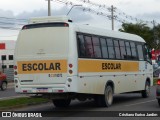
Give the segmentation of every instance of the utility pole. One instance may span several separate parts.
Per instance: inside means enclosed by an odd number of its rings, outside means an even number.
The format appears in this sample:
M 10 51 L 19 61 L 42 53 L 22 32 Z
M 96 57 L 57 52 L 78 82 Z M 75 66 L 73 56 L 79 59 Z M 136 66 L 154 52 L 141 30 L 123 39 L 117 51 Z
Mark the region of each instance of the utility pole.
M 114 14 L 116 7 L 115 8 L 112 4 L 111 8 L 107 9 L 111 12 L 111 18 L 110 16 L 111 20 L 112 30 L 114 30 L 114 18 L 117 16 L 114 16 Z
M 51 16 L 51 4 L 50 4 L 52 0 L 45 0 L 48 1 L 48 16 Z

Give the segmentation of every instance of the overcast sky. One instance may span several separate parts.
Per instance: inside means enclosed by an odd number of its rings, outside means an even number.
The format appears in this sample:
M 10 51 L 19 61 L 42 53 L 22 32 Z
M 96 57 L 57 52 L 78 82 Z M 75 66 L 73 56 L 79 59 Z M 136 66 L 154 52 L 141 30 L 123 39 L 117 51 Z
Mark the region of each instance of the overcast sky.
M 152 26 L 151 21 L 155 20 L 157 24 L 160 23 L 160 0 L 89 0 L 90 2 L 99 4 L 104 5 L 109 8 L 112 4 L 116 9 L 116 15 L 123 20 L 134 22 L 136 22 L 136 18 L 145 21 L 149 21 L 149 25 Z M 0 21 L 1 22 L 4 22 L 5 20 L 1 18 L 1 17 L 14 18 L 19 18 L 28 19 L 32 17 L 36 17 L 47 16 L 47 1 L 45 0 L 0 0 Z M 91 12 L 87 12 L 87 10 L 82 10 L 81 8 L 85 7 L 90 8 L 97 11 L 98 12 L 103 12 L 109 15 L 110 15 L 110 12 L 106 9 L 101 9 L 97 7 L 91 6 L 90 5 L 92 4 L 87 4 L 87 2 L 79 2 L 82 0 L 60 0 L 65 2 L 67 1 L 71 1 L 73 5 L 74 4 L 79 4 L 84 5 L 80 8 L 81 7 L 74 7 L 70 13 L 69 15 L 73 20 L 74 22 L 78 22 L 84 24 L 89 24 L 93 26 L 94 25 L 100 27 L 104 27 L 111 30 L 111 20 L 110 20 L 106 17 L 101 16 L 94 14 Z M 66 4 L 61 3 L 56 0 L 52 0 L 51 4 L 52 12 L 52 16 L 59 15 L 66 15 L 69 10 L 72 6 L 69 2 L 66 6 Z M 0 40 L 6 40 L 10 39 L 12 40 L 16 40 L 16 37 L 19 31 L 15 30 L 12 30 L 0 29 Z M 121 22 L 115 21 L 115 30 L 118 30 L 121 26 Z M 132 20 L 127 16 L 129 16 L 133 17 Z M 126 14 L 120 14 L 124 12 Z M 0 25 L 1 27 L 2 23 Z

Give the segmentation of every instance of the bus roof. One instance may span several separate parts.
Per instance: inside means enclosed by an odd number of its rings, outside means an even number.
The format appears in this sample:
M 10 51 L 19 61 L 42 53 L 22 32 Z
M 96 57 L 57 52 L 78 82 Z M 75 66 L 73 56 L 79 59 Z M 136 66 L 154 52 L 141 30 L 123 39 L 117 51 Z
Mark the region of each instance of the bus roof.
M 68 16 L 52 16 L 48 17 L 39 17 L 30 19 L 29 24 L 45 23 L 61 22 L 64 22 L 70 24 L 76 32 L 80 32 L 88 34 L 92 34 L 101 36 L 110 37 L 116 38 L 119 39 L 124 39 L 134 41 L 141 42 L 145 42 L 144 39 L 137 35 L 123 32 L 108 30 L 103 28 L 95 27 L 89 25 L 85 25 L 72 22 Z
M 145 40 L 141 37 L 137 35 L 123 32 L 116 31 L 104 29 L 105 28 L 93 27 L 89 25 L 85 25 L 75 24 L 73 25 L 75 30 L 78 32 L 80 32 L 88 34 L 92 34 L 102 36 L 111 37 L 119 39 L 123 39 L 128 40 L 140 42 L 145 42 Z

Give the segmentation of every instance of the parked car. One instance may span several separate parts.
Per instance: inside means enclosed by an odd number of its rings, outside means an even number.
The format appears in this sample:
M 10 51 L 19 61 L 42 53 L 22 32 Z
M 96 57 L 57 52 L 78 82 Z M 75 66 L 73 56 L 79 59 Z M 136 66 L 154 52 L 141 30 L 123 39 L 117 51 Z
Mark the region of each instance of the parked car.
M 160 77 L 157 81 L 157 84 L 156 93 L 159 106 L 160 106 Z
M 154 63 L 153 66 L 153 70 L 154 72 L 157 68 L 158 70 L 158 66 L 159 67 L 157 63 Z
M 160 67 L 157 68 L 157 69 L 153 71 L 153 77 L 159 77 L 160 71 Z
M 7 84 L 8 84 L 6 75 L 4 73 L 0 72 L 0 89 L 2 90 L 6 90 L 7 88 Z

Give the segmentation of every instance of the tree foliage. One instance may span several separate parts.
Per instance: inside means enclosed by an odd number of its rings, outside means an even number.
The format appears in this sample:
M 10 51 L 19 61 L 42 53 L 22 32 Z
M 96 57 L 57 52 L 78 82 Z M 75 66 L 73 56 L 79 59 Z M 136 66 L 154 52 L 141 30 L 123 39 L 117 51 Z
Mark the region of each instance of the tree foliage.
M 156 49 L 160 49 L 160 45 L 157 45 L 155 40 L 159 40 L 157 39 L 160 38 L 160 25 L 156 26 L 154 27 L 156 28 L 151 28 L 146 25 L 147 24 L 139 23 L 134 24 L 130 23 L 123 23 L 122 26 L 121 30 L 120 28 L 119 31 L 124 32 L 135 34 L 140 36 L 145 40 L 147 44 L 151 46 L 151 47 Z

